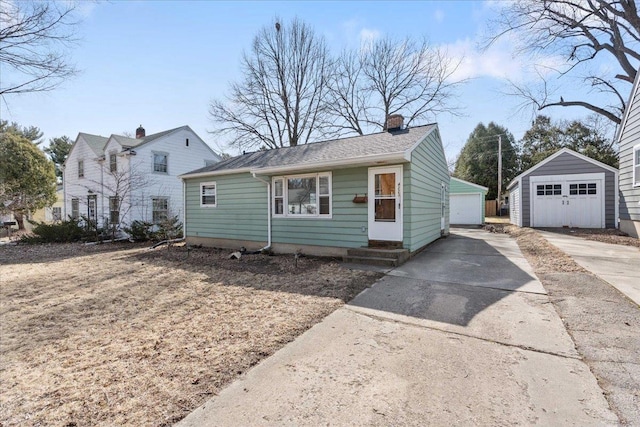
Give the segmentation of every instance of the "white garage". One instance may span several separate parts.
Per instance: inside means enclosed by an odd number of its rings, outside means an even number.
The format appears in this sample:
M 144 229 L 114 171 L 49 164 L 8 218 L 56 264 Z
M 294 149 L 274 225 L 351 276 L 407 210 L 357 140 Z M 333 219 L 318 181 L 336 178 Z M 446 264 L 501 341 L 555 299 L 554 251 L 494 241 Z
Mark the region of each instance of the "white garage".
M 455 225 L 480 225 L 484 223 L 485 198 L 488 188 L 466 181 L 452 177 L 450 183 L 450 224 Z
M 511 203 L 510 222 L 518 226 L 543 227 L 615 228 L 618 208 L 618 171 L 614 168 L 568 149 L 562 149 L 517 177 L 508 185 Z

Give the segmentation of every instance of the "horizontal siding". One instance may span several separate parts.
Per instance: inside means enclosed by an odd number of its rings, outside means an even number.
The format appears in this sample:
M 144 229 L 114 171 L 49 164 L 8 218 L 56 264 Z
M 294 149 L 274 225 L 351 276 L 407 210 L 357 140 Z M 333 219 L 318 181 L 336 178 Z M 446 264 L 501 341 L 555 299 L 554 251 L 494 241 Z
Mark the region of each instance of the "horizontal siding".
M 411 163 L 404 166 L 404 246 L 413 252 L 439 238 L 441 234 L 441 183 L 444 182 L 446 189 L 450 192 L 450 178 L 444 153 L 438 131 L 430 133 L 430 134 L 412 153 Z M 446 200 L 445 223 L 445 232 L 449 231 L 449 209 L 447 196 Z
M 486 191 L 473 186 L 463 182 L 458 181 L 454 179 L 450 179 L 450 194 L 471 193 L 481 193 L 486 195 Z
M 353 203 L 353 199 L 356 194 L 362 195 L 367 192 L 368 168 L 343 169 L 332 171 L 332 218 L 328 219 L 304 218 L 272 218 L 272 242 L 277 243 L 339 247 L 359 247 L 368 245 L 367 228 L 368 224 L 367 203 L 357 204 Z
M 534 171 L 522 177 L 522 190 L 519 195 L 522 199 L 522 225 L 528 228 L 531 224 L 530 176 L 566 175 L 593 173 L 605 173 L 605 226 L 611 228 L 616 228 L 615 207 L 615 174 L 594 164 L 576 157 L 567 153 L 563 153 L 554 160 Z
M 619 145 L 620 150 L 619 154 L 620 166 L 619 180 L 620 198 L 620 219 L 640 221 L 640 187 L 633 187 L 633 148 L 640 143 L 640 84 L 634 86 L 633 102 L 628 106 L 629 110 L 625 126 L 621 131 Z
M 266 184 L 253 178 L 249 173 L 193 179 L 186 180 L 186 237 L 202 237 L 259 241 L 267 242 L 267 188 Z M 200 183 L 216 181 L 216 207 L 200 207 Z

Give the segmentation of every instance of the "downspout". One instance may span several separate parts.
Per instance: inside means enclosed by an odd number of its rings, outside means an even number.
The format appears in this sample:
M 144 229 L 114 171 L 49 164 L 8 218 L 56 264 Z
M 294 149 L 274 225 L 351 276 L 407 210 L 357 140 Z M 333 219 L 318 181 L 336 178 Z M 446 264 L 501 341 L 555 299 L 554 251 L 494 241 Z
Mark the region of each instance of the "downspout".
M 182 178 L 183 202 L 183 222 L 182 220 L 183 228 L 183 237 L 185 240 L 187 235 L 186 210 L 186 182 L 184 178 Z
M 257 176 L 255 172 L 252 173 L 253 178 L 259 180 L 267 185 L 267 203 L 268 209 L 267 209 L 268 239 L 267 246 L 261 249 L 261 251 L 270 249 L 272 244 L 272 237 L 271 214 L 271 195 L 270 197 L 271 189 L 271 182 L 263 179 Z
M 65 186 L 66 178 L 66 168 L 64 164 L 63 163 L 62 177 L 63 183 L 62 181 L 63 187 L 63 211 L 62 220 L 65 221 L 67 220 L 67 212 L 66 208 L 67 204 L 66 193 L 66 184 Z

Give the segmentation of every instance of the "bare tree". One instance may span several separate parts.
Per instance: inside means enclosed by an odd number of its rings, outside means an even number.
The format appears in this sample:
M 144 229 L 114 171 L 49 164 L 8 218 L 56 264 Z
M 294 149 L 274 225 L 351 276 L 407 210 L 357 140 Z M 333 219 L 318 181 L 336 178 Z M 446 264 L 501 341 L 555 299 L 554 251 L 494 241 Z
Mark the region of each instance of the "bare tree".
M 226 100 L 213 100 L 210 105 L 210 116 L 216 126 L 215 133 L 231 136 L 231 144 L 239 148 L 253 148 L 262 147 L 270 149 L 303 144 L 318 139 L 321 134 L 325 100 L 325 78 L 329 64 L 329 55 L 323 39 L 315 34 L 309 26 L 296 19 L 288 23 L 281 23 L 276 19 L 272 25 L 263 28 L 254 39 L 251 50 L 243 55 L 242 64 L 244 79 L 231 85 L 230 93 Z
M 74 20 L 74 2 L 66 1 L 0 0 L 0 61 L 5 69 L 0 84 L 0 95 L 47 91 L 52 90 L 77 72 L 75 66 L 69 63 L 67 49 L 74 40 L 77 21 Z
M 491 35 L 486 46 L 505 36 L 512 36 L 517 42 L 517 52 L 535 57 L 541 55 L 560 55 L 566 62 L 566 66 L 541 70 L 542 64 L 537 64 L 540 78 L 538 87 L 527 87 L 512 82 L 512 93 L 522 97 L 527 105 L 531 105 L 540 110 L 551 107 L 582 107 L 605 117 L 615 123 L 619 123 L 625 108 L 626 94 L 636 75 L 640 53 L 640 22 L 636 0 L 517 0 L 503 7 L 500 14 L 491 23 Z M 586 88 L 583 99 L 566 99 L 558 94 L 564 82 L 568 82 L 576 77 Z M 603 105 L 589 96 L 593 93 L 604 93 L 607 100 Z M 611 66 L 598 69 L 594 63 L 595 58 L 605 60 Z
M 364 44 L 358 52 L 349 51 L 342 54 L 329 81 L 329 111 L 340 119 L 333 124 L 340 131 L 346 130 L 362 135 L 365 131 L 373 129 L 385 129 L 387 116 L 394 114 L 403 114 L 407 125 L 433 118 L 440 112 L 456 113 L 457 108 L 451 104 L 454 89 L 463 82 L 453 80 L 452 76 L 459 64 L 447 56 L 445 51 L 431 46 L 426 40 L 418 42 L 408 38 L 400 41 L 384 38 Z

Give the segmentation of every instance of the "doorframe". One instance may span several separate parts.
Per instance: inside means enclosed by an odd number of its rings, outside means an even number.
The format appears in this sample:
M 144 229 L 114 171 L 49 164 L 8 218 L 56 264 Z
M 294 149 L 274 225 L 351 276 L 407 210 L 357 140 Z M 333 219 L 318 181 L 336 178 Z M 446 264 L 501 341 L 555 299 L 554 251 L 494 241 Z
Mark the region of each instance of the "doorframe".
M 388 240 L 393 241 L 404 242 L 404 223 L 403 219 L 404 207 L 403 193 L 404 189 L 404 182 L 403 177 L 404 169 L 402 164 L 398 165 L 394 165 L 375 167 L 369 167 L 367 177 L 367 186 L 369 194 L 367 206 L 368 226 L 368 240 L 386 240 L 384 239 L 376 239 L 371 237 L 372 226 L 375 225 L 375 191 L 373 177 L 378 171 L 387 171 L 396 173 L 397 179 L 396 185 L 399 185 L 399 190 L 396 196 L 396 200 L 400 205 L 397 214 L 397 226 L 399 229 L 399 236 L 398 240 Z
M 583 180 L 596 180 L 600 182 L 599 188 L 601 197 L 601 204 L 600 208 L 601 218 L 601 228 L 605 228 L 606 222 L 606 193 L 605 172 L 601 172 L 597 173 L 570 174 L 554 175 L 529 176 L 529 210 L 531 227 L 536 227 L 535 222 L 535 208 L 534 203 L 535 191 L 534 184 L 544 182 L 560 182 L 562 185 L 562 195 L 565 196 L 565 186 L 568 181 Z

